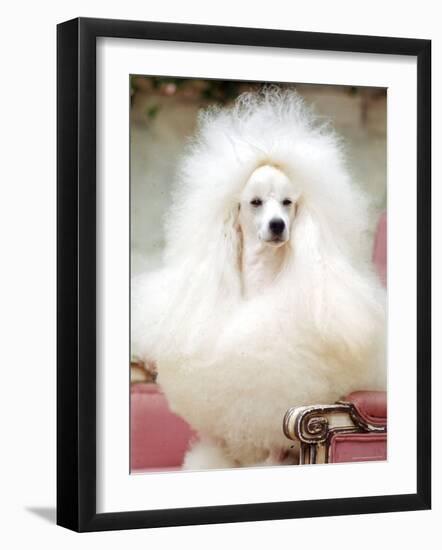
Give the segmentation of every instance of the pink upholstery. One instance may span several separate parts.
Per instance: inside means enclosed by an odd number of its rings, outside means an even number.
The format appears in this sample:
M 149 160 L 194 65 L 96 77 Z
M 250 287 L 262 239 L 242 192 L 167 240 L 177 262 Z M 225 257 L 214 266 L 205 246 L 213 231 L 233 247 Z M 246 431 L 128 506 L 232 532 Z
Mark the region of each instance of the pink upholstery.
M 387 405 L 386 392 L 380 391 L 358 391 L 350 394 L 345 400 L 353 403 L 361 417 L 368 423 L 377 426 L 385 426 L 387 423 Z
M 387 456 L 387 438 L 386 434 L 379 434 L 368 433 L 364 434 L 345 434 L 333 436 L 330 444 L 329 453 L 329 462 L 333 463 L 371 461 L 377 461 L 386 460 Z
M 179 468 L 182 464 L 185 452 L 194 434 L 185 421 L 170 411 L 166 400 L 158 385 L 150 383 L 131 384 L 131 472 L 141 471 Z
M 377 231 L 374 244 L 373 255 L 373 261 L 376 267 L 378 273 L 385 287 L 387 283 L 387 220 L 386 213 L 383 213 L 380 218 L 378 224 Z
M 350 462 L 386 460 L 387 456 L 387 433 L 358 433 L 356 434 L 348 433 L 346 434 L 337 434 L 332 436 L 329 449 L 329 462 L 335 463 L 342 462 Z M 368 424 L 379 427 L 383 426 L 387 427 L 387 401 L 386 392 L 378 391 L 357 391 L 348 395 L 343 401 L 352 402 L 358 413 Z

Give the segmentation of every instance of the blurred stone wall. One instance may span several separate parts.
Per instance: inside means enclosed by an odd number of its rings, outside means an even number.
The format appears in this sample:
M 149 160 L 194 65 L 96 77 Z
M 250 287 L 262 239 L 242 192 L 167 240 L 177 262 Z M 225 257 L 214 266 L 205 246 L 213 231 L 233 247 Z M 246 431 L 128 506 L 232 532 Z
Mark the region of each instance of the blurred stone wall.
M 192 135 L 195 127 L 197 113 L 200 108 L 209 104 L 207 100 L 203 101 L 194 95 L 175 94 L 172 87 L 170 93 L 160 93 L 152 89 L 140 90 L 134 95 L 131 116 L 131 266 L 133 275 L 158 266 L 164 241 L 163 230 L 163 216 L 167 209 L 177 161 L 182 153 L 186 138 Z M 344 138 L 349 166 L 355 181 L 367 191 L 372 201 L 372 226 L 368 229 L 373 233 L 379 214 L 386 206 L 386 91 L 380 89 L 314 85 L 295 85 L 296 90 L 315 108 L 317 113 L 331 119 L 337 131 Z

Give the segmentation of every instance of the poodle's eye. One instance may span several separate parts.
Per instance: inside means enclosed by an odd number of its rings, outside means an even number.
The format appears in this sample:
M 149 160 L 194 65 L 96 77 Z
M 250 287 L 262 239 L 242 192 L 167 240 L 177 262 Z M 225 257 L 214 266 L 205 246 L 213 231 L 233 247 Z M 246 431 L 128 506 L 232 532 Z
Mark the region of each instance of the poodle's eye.
M 284 206 L 288 206 L 292 204 L 292 201 L 289 199 L 284 199 L 282 203 Z
M 261 206 L 262 204 L 262 200 L 258 198 L 254 198 L 250 203 L 252 206 L 257 207 Z

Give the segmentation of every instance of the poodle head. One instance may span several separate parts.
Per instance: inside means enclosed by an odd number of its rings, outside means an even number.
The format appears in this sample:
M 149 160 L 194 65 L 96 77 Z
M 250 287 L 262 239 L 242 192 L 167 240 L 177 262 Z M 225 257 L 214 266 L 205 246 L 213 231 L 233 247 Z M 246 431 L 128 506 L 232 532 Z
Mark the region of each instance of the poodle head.
M 196 294 L 208 286 L 217 304 L 223 300 L 226 294 L 241 296 L 241 262 L 245 241 L 249 239 L 266 248 L 287 247 L 287 260 L 284 267 L 288 284 L 293 285 L 292 269 L 305 272 L 306 285 L 310 287 L 312 272 L 334 265 L 338 257 L 340 265 L 370 262 L 365 243 L 368 223 L 366 198 L 353 181 L 348 170 L 341 141 L 329 123 L 309 109 L 295 90 L 268 87 L 256 93 L 242 94 L 231 107 L 209 109 L 200 113 L 195 137 L 187 143 L 178 172 L 170 209 L 166 217 L 166 245 L 164 258 L 166 265 L 180 266 L 186 274 L 185 293 L 189 294 L 188 280 L 193 280 Z
M 295 220 L 300 193 L 284 172 L 276 166 L 266 164 L 257 168 L 248 179 L 241 193 L 239 208 L 239 225 L 244 236 L 253 241 L 258 241 L 268 246 L 279 247 L 285 244 L 290 238 L 292 225 Z

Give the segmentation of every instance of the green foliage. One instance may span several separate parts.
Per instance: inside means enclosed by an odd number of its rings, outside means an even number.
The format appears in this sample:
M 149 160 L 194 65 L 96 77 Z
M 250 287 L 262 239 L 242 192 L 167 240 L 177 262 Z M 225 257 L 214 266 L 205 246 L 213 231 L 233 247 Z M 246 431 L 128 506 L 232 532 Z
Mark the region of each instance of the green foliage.
M 249 84 L 240 82 L 230 81 L 206 80 L 166 77 L 154 77 L 135 75 L 131 75 L 130 82 L 131 96 L 140 91 L 148 92 L 150 89 L 153 93 L 167 96 L 180 95 L 184 95 L 203 102 L 209 101 L 224 104 L 236 98 L 245 88 L 249 89 L 259 86 L 253 83 Z M 155 117 L 159 108 L 150 107 L 147 114 L 151 118 Z
M 160 109 L 160 106 L 158 105 L 152 105 L 148 107 L 146 111 L 146 114 L 150 120 L 153 120 L 157 115 Z
M 157 77 L 138 75 L 130 75 L 130 82 L 131 98 L 133 102 L 134 95 L 139 91 L 145 93 L 152 93 L 152 95 L 175 96 L 181 96 L 201 103 L 205 103 L 209 102 L 214 103 L 225 104 L 231 102 L 241 93 L 246 90 L 253 90 L 258 88 L 267 83 L 246 82 L 236 81 L 208 80 L 187 78 L 165 77 Z M 146 113 L 149 119 L 153 119 L 158 115 L 159 106 L 155 105 L 149 107 Z M 349 95 L 356 95 L 360 93 L 360 89 L 354 85 L 347 88 Z

